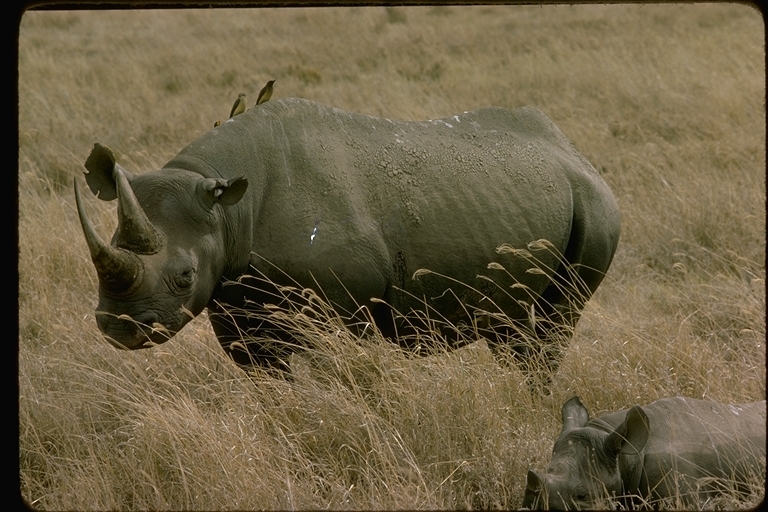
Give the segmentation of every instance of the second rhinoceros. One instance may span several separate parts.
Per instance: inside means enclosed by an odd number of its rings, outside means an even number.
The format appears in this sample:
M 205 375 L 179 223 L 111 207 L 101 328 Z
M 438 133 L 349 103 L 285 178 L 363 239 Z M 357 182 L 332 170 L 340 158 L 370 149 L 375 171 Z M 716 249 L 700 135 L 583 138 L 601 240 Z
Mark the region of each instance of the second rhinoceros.
M 264 315 L 242 313 L 284 300 L 283 286 L 312 288 L 352 323 L 372 320 L 385 336 L 396 339 L 435 319 L 452 328 L 474 326 L 496 346 L 515 338 L 517 326 L 549 320 L 570 330 L 611 263 L 620 236 L 617 201 L 602 178 L 543 113 L 530 107 L 513 110 L 491 107 L 426 122 L 402 122 L 350 113 L 302 99 L 270 101 L 228 120 L 191 143 L 159 170 L 133 175 L 118 164 L 111 150 L 97 143 L 85 164 L 88 187 L 103 200 L 118 199 L 118 228 L 110 243 L 103 242 L 88 219 L 75 182 L 79 215 L 99 280 L 98 326 L 110 342 L 123 349 L 135 349 L 166 341 L 206 307 L 221 346 L 239 363 L 282 367 L 296 343 L 274 343 L 285 334 Z M 518 257 L 527 244 L 544 239 L 547 250 L 534 254 L 538 268 L 531 271 L 533 258 Z M 546 347 L 548 338 L 542 334 L 539 343 Z
M 554 445 L 551 463 L 542 474 L 529 469 L 522 508 L 559 510 L 604 509 L 606 504 L 618 501 L 625 509 L 637 506 L 658 506 L 665 503 L 698 510 L 711 498 L 720 494 L 745 492 L 751 485 L 764 483 L 766 448 L 766 401 L 743 404 L 726 404 L 684 397 L 664 398 L 644 406 L 636 406 L 592 419 L 578 397 L 573 397 L 562 406 L 562 430 Z

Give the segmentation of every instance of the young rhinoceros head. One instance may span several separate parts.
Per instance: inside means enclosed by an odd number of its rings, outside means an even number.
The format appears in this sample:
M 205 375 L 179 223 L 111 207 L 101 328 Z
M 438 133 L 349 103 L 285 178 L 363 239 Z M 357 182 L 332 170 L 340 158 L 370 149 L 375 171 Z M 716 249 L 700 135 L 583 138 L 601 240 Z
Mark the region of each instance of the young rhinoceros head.
M 528 471 L 526 489 L 522 506 L 529 509 L 566 510 L 604 509 L 616 497 L 625 495 L 624 482 L 626 475 L 621 474 L 620 456 L 637 457 L 647 441 L 649 432 L 647 416 L 640 406 L 635 406 L 628 411 L 622 423 L 617 428 L 598 428 L 589 421 L 589 413 L 576 396 L 564 403 L 562 410 L 563 428 L 554 446 L 552 459 L 545 471 L 541 474 L 533 470 Z

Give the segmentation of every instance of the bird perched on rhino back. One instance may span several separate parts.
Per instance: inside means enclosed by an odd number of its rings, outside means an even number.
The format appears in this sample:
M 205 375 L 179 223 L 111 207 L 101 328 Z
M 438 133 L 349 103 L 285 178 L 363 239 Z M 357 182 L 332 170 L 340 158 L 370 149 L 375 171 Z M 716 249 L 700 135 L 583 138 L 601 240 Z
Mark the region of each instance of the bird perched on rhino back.
M 276 80 L 270 80 L 261 90 L 258 96 L 257 100 L 256 105 L 259 105 L 267 101 L 271 98 L 273 91 L 273 85 Z
M 231 118 L 244 112 L 246 105 L 246 93 L 240 93 L 237 99 L 234 103 L 230 113 L 230 118 Z

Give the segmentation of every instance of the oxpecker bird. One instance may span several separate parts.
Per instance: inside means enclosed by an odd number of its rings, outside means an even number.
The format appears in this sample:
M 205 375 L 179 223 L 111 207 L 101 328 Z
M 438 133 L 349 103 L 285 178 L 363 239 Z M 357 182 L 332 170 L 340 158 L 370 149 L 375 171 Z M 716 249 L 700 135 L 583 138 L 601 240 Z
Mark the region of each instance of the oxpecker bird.
M 261 90 L 258 96 L 257 100 L 256 105 L 258 105 L 267 101 L 270 99 L 273 91 L 273 85 L 276 80 L 270 80 Z
M 220 119 L 219 121 L 218 119 L 216 122 L 215 120 L 214 127 L 218 127 L 221 123 Z
M 233 105 L 230 115 L 230 118 L 242 113 L 245 111 L 246 101 L 246 93 L 240 93 L 237 99 Z

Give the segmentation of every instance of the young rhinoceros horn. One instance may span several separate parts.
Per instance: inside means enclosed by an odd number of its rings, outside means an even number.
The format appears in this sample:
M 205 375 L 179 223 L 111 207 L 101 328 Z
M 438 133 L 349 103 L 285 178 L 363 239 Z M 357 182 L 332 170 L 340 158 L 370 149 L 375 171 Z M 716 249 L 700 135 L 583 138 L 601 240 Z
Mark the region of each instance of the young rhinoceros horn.
M 96 232 L 91 222 L 85 213 L 76 178 L 74 183 L 76 203 L 81 224 L 91 255 L 92 260 L 97 271 L 101 285 L 106 290 L 117 295 L 127 293 L 134 284 L 140 282 L 143 266 L 138 257 L 134 254 L 124 249 L 117 248 L 103 242 Z

